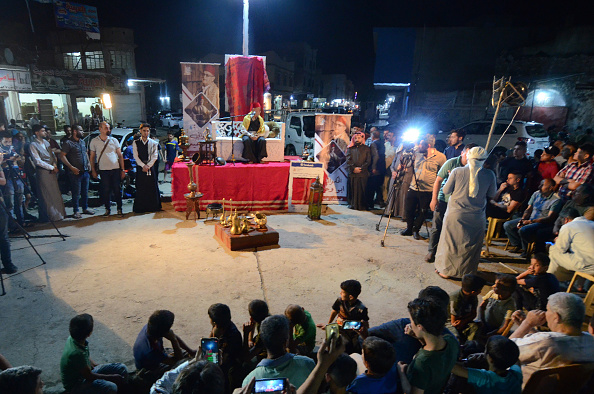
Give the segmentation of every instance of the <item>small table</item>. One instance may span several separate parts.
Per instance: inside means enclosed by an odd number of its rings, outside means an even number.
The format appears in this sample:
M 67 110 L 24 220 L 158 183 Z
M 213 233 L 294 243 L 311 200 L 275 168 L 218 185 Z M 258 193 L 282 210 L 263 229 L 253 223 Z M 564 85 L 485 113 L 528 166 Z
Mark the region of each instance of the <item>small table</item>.
M 217 150 L 216 145 L 216 141 L 199 141 L 199 156 L 198 163 L 199 165 L 204 164 L 216 165 Z
M 189 193 L 184 194 L 184 196 L 186 200 L 186 219 L 187 221 L 189 217 L 193 210 L 195 213 L 195 218 L 194 220 L 200 219 L 200 215 L 199 200 L 203 195 L 204 194 L 198 192 L 193 196 Z
M 219 223 L 215 223 L 215 237 L 219 239 L 229 250 L 233 251 L 263 247 L 279 247 L 279 233 L 268 225 L 265 230 L 261 230 L 255 229 L 255 225 L 251 225 L 251 231 L 246 234 L 232 235 L 229 227 L 224 227 Z

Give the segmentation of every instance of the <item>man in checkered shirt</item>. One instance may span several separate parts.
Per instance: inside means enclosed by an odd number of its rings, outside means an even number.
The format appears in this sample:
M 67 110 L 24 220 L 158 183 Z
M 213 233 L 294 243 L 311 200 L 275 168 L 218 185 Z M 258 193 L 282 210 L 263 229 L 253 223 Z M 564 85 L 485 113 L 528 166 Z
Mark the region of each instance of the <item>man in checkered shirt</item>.
M 554 179 L 560 185 L 559 192 L 560 199 L 566 200 L 571 199 L 574 190 L 582 184 L 591 182 L 594 176 L 594 165 L 593 161 L 594 153 L 594 145 L 587 143 L 579 147 L 574 156 L 578 161 L 569 164 L 557 173 Z

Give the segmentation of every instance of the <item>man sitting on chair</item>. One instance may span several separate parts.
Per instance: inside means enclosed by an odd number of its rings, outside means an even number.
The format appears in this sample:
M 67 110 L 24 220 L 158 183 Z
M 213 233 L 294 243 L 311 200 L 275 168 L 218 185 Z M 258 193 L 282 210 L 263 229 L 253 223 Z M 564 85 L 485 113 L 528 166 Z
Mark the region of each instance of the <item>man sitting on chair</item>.
M 244 147 L 242 156 L 251 163 L 260 163 L 263 158 L 267 157 L 266 145 L 266 141 L 265 139 L 267 134 L 263 119 L 260 115 L 261 111 L 261 104 L 257 102 L 252 104 L 252 111 L 244 117 L 243 126 L 247 132 L 247 133 L 242 136 Z

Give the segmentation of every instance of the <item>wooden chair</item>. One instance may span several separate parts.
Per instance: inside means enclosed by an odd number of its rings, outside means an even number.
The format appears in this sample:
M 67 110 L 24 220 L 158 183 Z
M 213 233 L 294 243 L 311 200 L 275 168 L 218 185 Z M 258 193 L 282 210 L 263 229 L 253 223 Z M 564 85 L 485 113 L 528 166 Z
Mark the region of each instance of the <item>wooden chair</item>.
M 586 315 L 591 317 L 594 313 L 594 285 L 592 285 L 589 290 L 586 294 L 584 298 L 584 302 L 586 310 Z M 578 272 L 576 271 L 573 277 L 567 290 L 568 293 L 571 293 L 572 288 L 577 278 L 581 277 L 594 282 L 594 276 L 583 272 Z
M 522 391 L 523 394 L 558 394 L 556 393 L 571 394 L 578 393 L 580 389 L 584 386 L 591 376 L 594 369 L 594 363 L 589 363 L 585 364 L 572 364 L 558 367 L 541 369 L 533 373 Z

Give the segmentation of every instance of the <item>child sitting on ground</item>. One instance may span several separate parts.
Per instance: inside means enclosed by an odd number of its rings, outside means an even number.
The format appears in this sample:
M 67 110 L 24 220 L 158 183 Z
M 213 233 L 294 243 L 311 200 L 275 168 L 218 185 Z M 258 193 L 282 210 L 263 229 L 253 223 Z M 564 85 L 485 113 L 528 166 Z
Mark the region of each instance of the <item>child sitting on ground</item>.
M 356 352 L 360 354 L 361 350 L 358 340 L 358 332 L 368 327 L 368 312 L 367 308 L 358 298 L 361 292 L 361 284 L 356 280 L 345 280 L 341 285 L 340 297 L 334 302 L 328 324 L 331 324 L 336 317 L 338 325 L 342 327 L 344 321 L 360 321 L 363 327 L 359 330 L 341 330 L 341 334 L 345 336 L 348 342 L 346 348 L 348 354 Z M 318 324 L 317 327 L 322 328 L 326 328 L 324 324 Z
M 92 316 L 88 314 L 80 314 L 71 319 L 69 327 L 69 331 L 70 335 L 64 348 L 60 363 L 60 369 L 62 382 L 65 390 L 69 393 L 115 393 L 126 384 L 128 373 L 126 366 L 120 363 L 98 365 L 91 359 L 87 340 L 93 332 L 94 324 Z
M 285 311 L 285 315 L 289 321 L 292 335 L 290 337 L 289 348 L 292 353 L 309 356 L 315 347 L 316 333 L 316 326 L 311 316 L 311 314 L 298 305 L 292 304 L 287 307 Z
M 267 352 L 260 338 L 260 326 L 263 320 L 270 316 L 268 306 L 265 301 L 256 299 L 251 301 L 248 306 L 248 310 L 251 320 L 243 325 L 243 339 L 244 361 L 249 362 L 256 357 L 256 363 L 250 368 L 253 369 L 258 362 L 267 357 Z
M 417 298 L 407 304 L 411 322 L 408 328 L 423 345 L 416 354 L 410 364 L 398 363 L 398 370 L 403 392 L 407 394 L 422 392 L 429 394 L 437 394 L 441 392 L 449 377 L 450 373 L 458 358 L 459 350 L 459 344 L 453 335 L 443 335 L 443 331 L 447 317 L 445 309 L 430 299 L 421 299 Z
M 470 323 L 467 336 L 467 340 L 477 340 L 484 343 L 487 337 L 497 334 L 501 335 L 507 332 L 513 323 L 511 316 L 516 309 L 515 301 L 512 296 L 516 287 L 516 281 L 515 277 L 505 274 L 499 274 L 496 279 L 491 291 L 484 296 L 478 311 L 479 317 L 479 322 Z
M 221 352 L 221 359 L 219 364 L 224 375 L 227 379 L 226 383 L 226 387 L 231 390 L 237 387 L 240 387 L 243 377 L 241 366 L 243 359 L 243 344 L 241 334 L 234 323 L 232 322 L 230 308 L 226 305 L 221 303 L 217 303 L 209 306 L 208 313 L 212 327 L 210 337 L 216 337 L 218 340 L 218 345 Z
M 346 388 L 346 392 L 362 394 L 367 393 L 371 394 L 392 393 L 397 392 L 399 384 L 395 351 L 393 346 L 385 340 L 376 337 L 370 336 L 363 341 L 362 350 L 362 357 L 366 370 L 365 372 L 355 378 L 351 384 Z
M 450 318 L 450 323 L 445 326 L 464 343 L 465 337 L 464 331 L 469 327 L 467 326 L 477 317 L 478 296 L 486 282 L 483 278 L 472 274 L 468 274 L 463 277 L 461 285 L 461 289 L 450 294 L 449 312 Z
M 550 262 L 549 256 L 544 253 L 537 253 L 532 257 L 530 266 L 527 270 L 516 277 L 517 283 L 519 285 L 513 295 L 517 309 L 536 310 L 546 310 L 548 299 L 550 295 L 560 291 L 559 280 L 552 274 L 547 272 Z
M 454 366 L 452 373 L 457 376 L 468 379 L 468 383 L 474 387 L 477 393 L 486 394 L 497 393 L 520 394 L 522 387 L 522 374 L 520 366 L 516 365 L 519 355 L 519 347 L 511 340 L 499 335 L 491 336 L 487 341 L 485 355 L 489 368 L 488 370 L 482 369 L 466 368 L 459 364 Z

